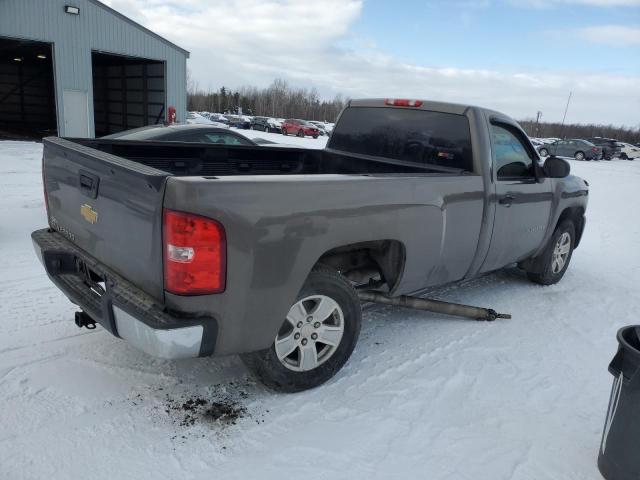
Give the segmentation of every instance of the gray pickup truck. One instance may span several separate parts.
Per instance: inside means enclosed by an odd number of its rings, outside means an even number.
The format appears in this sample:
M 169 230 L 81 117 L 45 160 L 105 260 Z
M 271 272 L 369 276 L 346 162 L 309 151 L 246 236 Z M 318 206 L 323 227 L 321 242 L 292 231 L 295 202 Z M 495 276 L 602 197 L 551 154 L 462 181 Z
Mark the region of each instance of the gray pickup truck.
M 325 150 L 277 147 L 235 146 L 182 142 L 46 138 L 44 142 L 43 177 L 49 227 L 32 233 L 35 249 L 50 278 L 79 309 L 76 324 L 95 327 L 95 323 L 151 355 L 168 358 L 239 354 L 251 371 L 267 385 L 287 392 L 315 387 L 332 377 L 349 360 L 360 331 L 362 288 L 392 298 L 518 264 L 533 282 L 548 285 L 561 280 L 584 230 L 588 183 L 570 174 L 568 162 L 551 156 L 543 164 L 519 124 L 501 113 L 472 106 L 416 100 L 352 100 L 340 116 Z

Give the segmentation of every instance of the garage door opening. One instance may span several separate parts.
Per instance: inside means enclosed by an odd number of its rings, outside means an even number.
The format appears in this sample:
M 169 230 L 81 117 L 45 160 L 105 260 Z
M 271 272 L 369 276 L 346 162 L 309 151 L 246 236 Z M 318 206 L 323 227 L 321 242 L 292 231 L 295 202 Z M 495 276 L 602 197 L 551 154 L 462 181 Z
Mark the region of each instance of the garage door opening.
M 40 138 L 44 136 L 57 134 L 56 110 L 52 52 L 51 44 L 39 42 L 0 38 L 0 139 Z
M 164 122 L 165 114 L 165 63 L 141 58 L 121 56 L 96 52 L 92 52 L 93 88 L 95 135 L 98 137 L 130 129 Z

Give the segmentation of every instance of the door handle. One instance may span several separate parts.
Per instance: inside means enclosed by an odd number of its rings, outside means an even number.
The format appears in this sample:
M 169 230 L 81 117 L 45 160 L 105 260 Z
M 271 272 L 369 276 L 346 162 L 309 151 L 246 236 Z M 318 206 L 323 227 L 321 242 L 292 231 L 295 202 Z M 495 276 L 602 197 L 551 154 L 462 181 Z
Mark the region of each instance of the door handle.
M 512 194 L 506 194 L 502 196 L 499 199 L 498 203 L 507 207 L 510 207 L 513 203 L 515 196 Z

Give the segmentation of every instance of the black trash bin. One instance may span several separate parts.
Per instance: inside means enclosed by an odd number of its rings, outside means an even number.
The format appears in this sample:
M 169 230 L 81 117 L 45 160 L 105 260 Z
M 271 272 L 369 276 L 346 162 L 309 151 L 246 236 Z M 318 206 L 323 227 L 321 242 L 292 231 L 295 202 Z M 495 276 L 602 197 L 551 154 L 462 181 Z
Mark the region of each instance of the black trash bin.
M 617 339 L 619 343 L 618 351 L 609 366 L 609 371 L 614 378 L 598 459 L 598 467 L 602 475 L 608 480 L 640 480 L 640 326 L 629 326 L 618 330 Z

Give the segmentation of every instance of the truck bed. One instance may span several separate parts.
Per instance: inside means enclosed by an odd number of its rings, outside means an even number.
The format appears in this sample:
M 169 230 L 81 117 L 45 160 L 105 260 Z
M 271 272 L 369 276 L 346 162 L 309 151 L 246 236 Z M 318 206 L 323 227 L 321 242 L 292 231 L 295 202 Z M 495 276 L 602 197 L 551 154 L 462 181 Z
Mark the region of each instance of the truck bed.
M 211 177 L 241 175 L 337 174 L 396 173 L 460 173 L 436 166 L 422 166 L 406 162 L 373 158 L 356 155 L 347 155 L 332 151 L 288 147 L 234 146 L 177 142 L 158 142 L 104 139 L 69 139 L 74 143 L 117 156 L 165 172 L 174 176 L 198 176 Z

